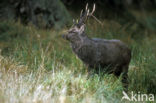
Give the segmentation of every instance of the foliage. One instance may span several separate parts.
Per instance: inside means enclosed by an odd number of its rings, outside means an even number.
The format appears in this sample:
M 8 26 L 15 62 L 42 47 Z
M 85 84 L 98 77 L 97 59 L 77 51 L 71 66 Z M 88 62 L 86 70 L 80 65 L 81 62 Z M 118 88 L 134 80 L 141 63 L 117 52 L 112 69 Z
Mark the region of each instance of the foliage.
M 27 24 L 30 22 L 36 26 L 42 28 L 49 28 L 54 27 L 57 29 L 59 29 L 68 23 L 69 23 L 70 18 L 70 14 L 68 12 L 66 8 L 60 0 L 36 0 L 38 1 L 34 0 L 8 0 L 6 1 L 2 0 L 2 2 L 0 5 L 0 18 L 3 19 L 11 19 L 16 20 L 20 19 L 21 20 L 23 24 Z

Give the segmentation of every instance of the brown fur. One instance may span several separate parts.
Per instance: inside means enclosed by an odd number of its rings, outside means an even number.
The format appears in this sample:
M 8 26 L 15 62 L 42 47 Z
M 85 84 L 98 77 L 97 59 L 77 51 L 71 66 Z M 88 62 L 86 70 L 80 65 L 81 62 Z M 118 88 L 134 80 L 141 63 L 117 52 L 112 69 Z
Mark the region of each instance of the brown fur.
M 94 69 L 95 71 L 99 71 L 99 69 L 104 72 L 105 71 L 108 73 L 112 73 L 118 77 L 123 73 L 122 81 L 125 87 L 127 88 L 128 80 L 127 82 L 128 77 L 127 72 L 128 74 L 128 68 L 131 57 L 131 50 L 127 47 L 128 46 L 119 40 L 114 40 L 116 39 L 110 40 L 95 38 L 90 38 L 84 33 L 84 29 L 85 25 L 83 27 L 79 28 L 76 26 L 72 28 L 77 28 L 75 29 L 71 29 L 67 34 L 63 36 L 66 40 L 70 41 L 73 52 L 88 66 L 88 70 L 89 72 L 93 70 Z
M 71 43 L 71 46 L 73 51 L 83 62 L 85 64 L 89 67 L 88 68 L 89 73 L 93 70 L 97 72 L 97 74 L 99 70 L 103 72 L 112 73 L 118 77 L 123 73 L 122 78 L 123 85 L 127 90 L 128 86 L 128 68 L 131 58 L 131 50 L 127 47 L 128 46 L 119 40 L 109 40 L 97 38 L 90 38 L 86 35 L 85 30 L 85 22 L 89 16 L 91 16 L 95 18 L 95 19 L 99 21 L 93 14 L 95 10 L 95 6 L 94 4 L 93 9 L 91 13 L 90 14 L 88 7 L 88 3 L 84 12 L 81 12 L 80 18 L 78 22 L 79 23 L 74 23 L 74 24 L 71 29 L 70 29 L 66 35 L 63 35 L 63 38 L 67 40 Z

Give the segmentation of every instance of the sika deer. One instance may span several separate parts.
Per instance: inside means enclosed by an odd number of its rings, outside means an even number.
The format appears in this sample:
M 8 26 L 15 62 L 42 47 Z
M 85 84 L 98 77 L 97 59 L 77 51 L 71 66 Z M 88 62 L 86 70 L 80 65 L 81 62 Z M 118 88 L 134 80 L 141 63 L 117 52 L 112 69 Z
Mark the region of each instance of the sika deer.
M 63 35 L 63 38 L 69 41 L 71 45 L 73 51 L 83 62 L 85 64 L 88 66 L 88 71 L 94 70 L 98 71 L 101 68 L 102 71 L 107 71 L 107 73 L 112 73 L 118 77 L 122 74 L 122 81 L 123 85 L 127 90 L 128 84 L 128 67 L 130 62 L 131 56 L 131 51 L 127 46 L 127 45 L 122 42 L 123 41 L 112 39 L 114 40 L 109 40 L 97 38 L 90 38 L 86 35 L 85 30 L 85 21 L 86 21 L 88 17 L 93 16 L 95 19 L 95 15 L 94 17 L 93 14 L 95 10 L 95 4 L 91 13 L 89 12 L 88 5 L 86 5 L 86 8 L 84 12 L 81 12 L 80 18 L 78 22 L 79 23 L 74 23 L 74 24 L 71 28 L 66 35 Z M 109 67 L 109 68 L 106 67 L 110 66 Z M 108 70 L 105 69 L 107 68 Z

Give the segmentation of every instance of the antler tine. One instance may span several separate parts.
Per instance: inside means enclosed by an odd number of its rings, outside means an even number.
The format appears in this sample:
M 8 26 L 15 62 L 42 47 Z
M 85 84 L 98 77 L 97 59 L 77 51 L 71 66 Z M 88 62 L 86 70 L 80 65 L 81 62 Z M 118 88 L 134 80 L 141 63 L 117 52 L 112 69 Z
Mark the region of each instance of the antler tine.
M 75 18 L 74 20 L 73 18 L 73 23 L 72 28 L 76 23 Z
M 95 3 L 94 3 L 92 11 L 90 14 L 92 15 L 93 14 L 95 10 L 95 5 L 96 7 Z
M 75 19 L 73 19 L 73 22 L 75 22 Z
M 86 12 L 88 8 L 88 2 L 86 5 Z
M 91 13 L 89 13 L 90 10 L 88 8 L 87 13 L 86 17 L 87 16 Z
M 81 18 L 83 14 L 81 13 L 83 13 L 83 9 L 82 9 L 80 14 L 80 18 Z
M 80 22 L 78 21 L 80 20 L 76 19 L 76 23 Z
M 74 18 L 73 20 L 73 24 L 75 25 L 76 24 L 76 20 Z

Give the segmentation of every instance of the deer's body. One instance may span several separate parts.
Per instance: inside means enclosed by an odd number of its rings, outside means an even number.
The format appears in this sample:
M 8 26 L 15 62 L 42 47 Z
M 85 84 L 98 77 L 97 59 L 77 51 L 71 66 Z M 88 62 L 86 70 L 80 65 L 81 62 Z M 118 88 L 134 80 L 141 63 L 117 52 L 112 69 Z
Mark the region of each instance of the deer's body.
M 71 43 L 71 45 L 72 49 L 77 56 L 90 68 L 98 69 L 101 68 L 106 69 L 104 68 L 109 66 L 114 68 L 110 69 L 112 70 L 108 70 L 108 72 L 113 72 L 117 75 L 119 75 L 123 71 L 122 65 L 124 65 L 124 66 L 129 64 L 131 58 L 131 54 L 130 50 L 124 43 L 119 40 L 110 40 L 95 38 L 90 39 L 85 35 L 81 37 L 82 38 L 76 41 Z M 128 68 L 123 68 L 127 70 L 123 70 L 125 71 L 129 71 L 128 70 Z
M 89 72 L 93 69 L 96 71 L 101 68 L 102 71 L 105 71 L 109 73 L 113 73 L 118 77 L 122 72 L 122 79 L 123 85 L 126 89 L 128 85 L 128 80 L 127 82 L 128 76 L 128 68 L 131 57 L 131 52 L 127 45 L 122 42 L 119 40 L 109 40 L 97 38 L 89 38 L 85 33 L 85 20 L 87 20 L 87 17 L 92 15 L 95 10 L 95 4 L 91 13 L 89 13 L 89 10 L 86 5 L 86 9 L 84 13 L 83 14 L 81 13 L 80 19 L 78 23 L 75 23 L 72 27 L 68 32 L 68 34 L 64 35 L 63 36 L 64 39 L 68 40 L 71 44 L 72 49 L 75 54 L 83 61 L 83 63 L 87 65 L 88 67 Z M 107 71 L 106 69 L 107 67 Z

